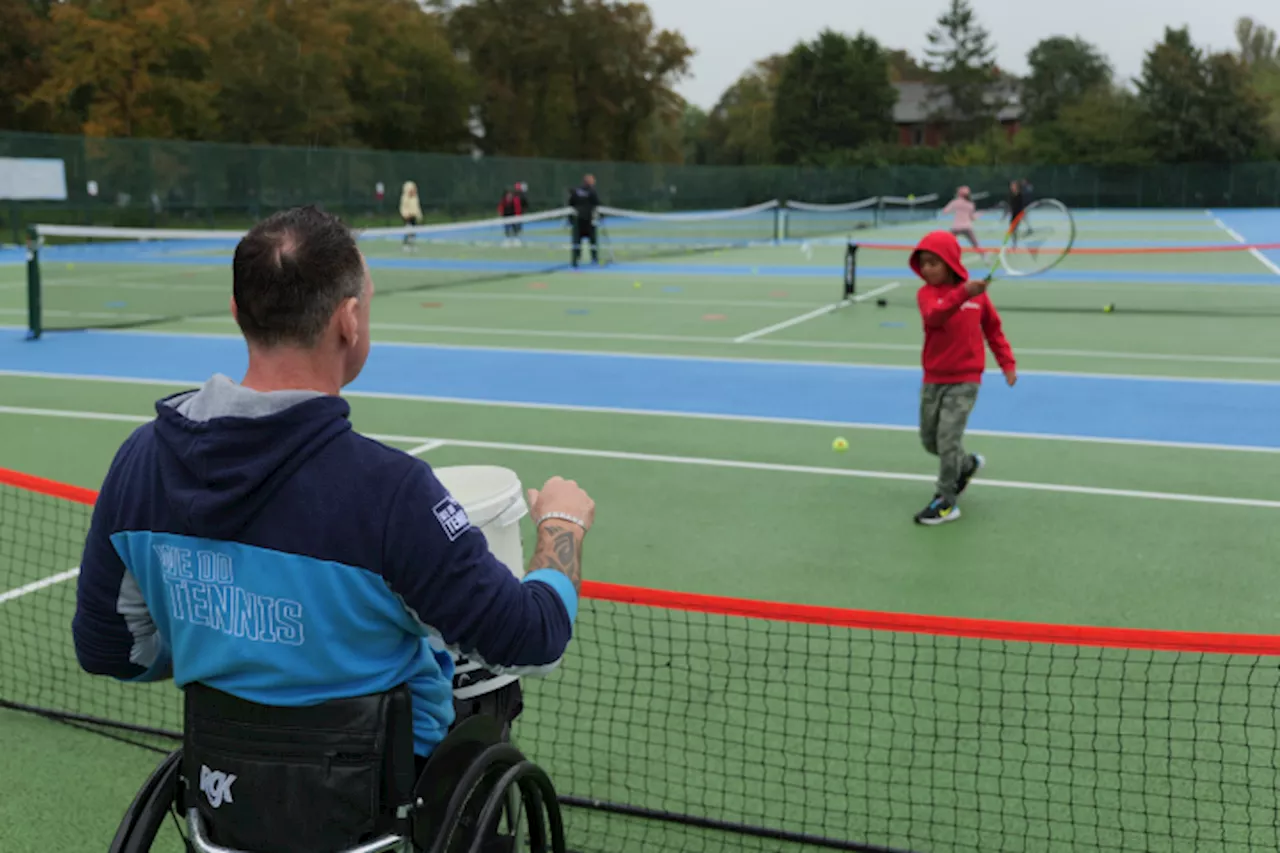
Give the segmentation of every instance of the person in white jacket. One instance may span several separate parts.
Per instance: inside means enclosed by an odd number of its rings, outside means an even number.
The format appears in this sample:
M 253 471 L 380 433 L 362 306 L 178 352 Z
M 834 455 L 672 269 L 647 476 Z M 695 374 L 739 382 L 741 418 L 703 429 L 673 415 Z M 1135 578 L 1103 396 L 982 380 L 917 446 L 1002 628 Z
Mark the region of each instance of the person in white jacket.
M 403 185 L 400 201 L 400 214 L 406 226 L 415 226 L 422 220 L 422 212 L 416 183 L 407 180 Z M 414 238 L 413 232 L 406 232 L 403 245 L 404 251 L 412 251 Z

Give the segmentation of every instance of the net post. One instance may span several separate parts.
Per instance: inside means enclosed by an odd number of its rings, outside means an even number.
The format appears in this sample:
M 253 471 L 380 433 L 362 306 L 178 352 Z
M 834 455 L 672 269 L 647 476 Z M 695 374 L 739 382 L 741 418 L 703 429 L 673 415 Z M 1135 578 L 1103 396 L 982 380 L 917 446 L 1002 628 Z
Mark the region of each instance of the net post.
M 27 260 L 28 340 L 40 339 L 42 332 L 42 290 L 39 259 L 40 239 L 37 227 L 33 225 L 27 229 Z
M 847 246 L 844 270 L 844 292 L 843 297 L 845 301 L 851 300 L 856 292 L 856 256 L 859 245 L 850 239 Z

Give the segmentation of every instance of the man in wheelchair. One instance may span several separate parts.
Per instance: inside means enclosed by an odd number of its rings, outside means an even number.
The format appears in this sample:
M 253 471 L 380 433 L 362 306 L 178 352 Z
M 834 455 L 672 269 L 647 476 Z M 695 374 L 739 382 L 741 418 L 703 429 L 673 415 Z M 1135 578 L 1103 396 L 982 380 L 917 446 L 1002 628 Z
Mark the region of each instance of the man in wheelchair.
M 518 675 L 548 673 L 566 651 L 576 614 L 582 544 L 595 504 L 575 483 L 556 478 L 528 496 L 539 539 L 526 576 L 519 580 L 497 557 L 426 463 L 353 432 L 340 390 L 361 372 L 369 353 L 371 276 L 352 234 L 338 219 L 312 207 L 278 213 L 254 227 L 235 249 L 231 310 L 246 339 L 250 364 L 240 384 L 217 374 L 201 387 L 157 402 L 157 417 L 126 439 L 105 477 L 83 551 L 73 632 L 79 663 L 88 672 L 140 683 L 172 677 L 186 698 L 184 746 L 155 773 L 121 826 L 120 850 L 139 850 L 152 805 L 177 788 L 198 849 L 285 853 L 390 849 L 453 850 L 468 827 L 480 829 L 476 843 L 505 807 L 501 791 L 515 784 L 528 804 L 547 806 L 553 830 L 558 820 L 549 783 L 506 739 L 520 708 Z M 464 681 L 454 693 L 455 668 Z

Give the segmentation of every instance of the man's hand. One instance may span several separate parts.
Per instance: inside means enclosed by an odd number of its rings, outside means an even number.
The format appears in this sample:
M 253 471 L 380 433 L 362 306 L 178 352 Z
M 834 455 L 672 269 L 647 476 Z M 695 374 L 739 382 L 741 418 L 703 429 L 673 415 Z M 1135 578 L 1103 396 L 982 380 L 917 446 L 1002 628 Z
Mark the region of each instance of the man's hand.
M 582 526 L 558 517 L 548 519 L 543 523 L 539 523 L 537 544 L 528 568 L 530 572 L 542 569 L 553 569 L 566 575 L 578 590 L 582 584 L 581 553 L 585 532 L 593 525 L 595 505 L 590 496 L 573 481 L 567 481 L 559 477 L 553 477 L 539 490 L 529 489 L 528 500 L 535 523 L 550 513 L 561 513 L 582 520 Z
M 1017 375 L 1016 368 L 1010 368 L 1004 371 L 1004 376 L 1008 386 L 1012 387 L 1016 385 L 1017 379 Z
M 980 279 L 967 281 L 964 286 L 967 292 L 971 297 L 976 296 L 986 291 L 990 284 L 990 279 Z
M 541 490 L 530 489 L 527 494 L 531 514 L 535 521 L 552 512 L 564 513 L 583 520 L 585 524 L 584 531 L 593 524 L 595 505 L 590 497 L 575 481 L 567 480 L 557 476 L 552 478 L 545 483 Z

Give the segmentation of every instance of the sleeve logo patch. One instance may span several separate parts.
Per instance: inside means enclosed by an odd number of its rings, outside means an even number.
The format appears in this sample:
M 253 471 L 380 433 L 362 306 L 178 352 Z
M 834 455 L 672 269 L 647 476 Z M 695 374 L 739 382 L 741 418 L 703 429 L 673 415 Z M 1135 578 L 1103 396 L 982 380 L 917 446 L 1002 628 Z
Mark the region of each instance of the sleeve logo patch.
M 471 524 L 465 510 L 453 497 L 448 496 L 433 507 L 434 514 L 447 536 L 450 542 L 455 541 L 470 528 Z

